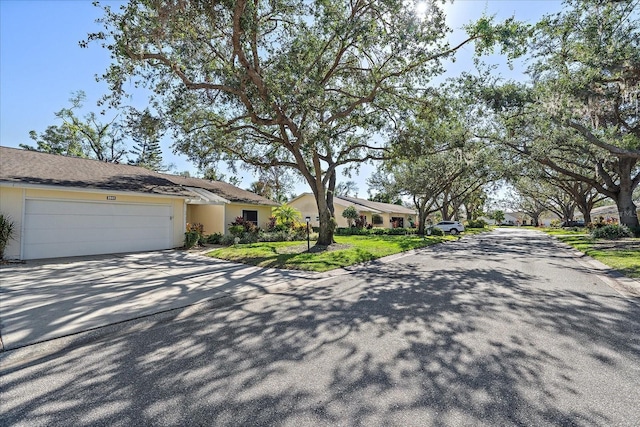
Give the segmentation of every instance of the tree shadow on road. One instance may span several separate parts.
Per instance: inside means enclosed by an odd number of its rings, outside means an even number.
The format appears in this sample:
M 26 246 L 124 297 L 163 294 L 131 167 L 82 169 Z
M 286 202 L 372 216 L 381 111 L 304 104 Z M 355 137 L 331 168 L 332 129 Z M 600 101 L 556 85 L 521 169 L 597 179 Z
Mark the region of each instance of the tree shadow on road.
M 101 425 L 327 425 L 331 424 L 354 425 L 623 425 L 638 414 L 630 402 L 635 391 L 606 381 L 618 375 L 640 379 L 628 362 L 640 363 L 640 310 L 635 303 L 616 297 L 533 287 L 537 277 L 498 268 L 442 272 L 408 260 L 402 263 L 381 264 L 352 276 L 324 282 L 292 292 L 270 296 L 159 325 L 142 332 L 116 336 L 82 347 L 6 370 L 2 374 L 2 417 L 6 423 Z M 606 404 L 594 405 L 595 397 L 606 400 Z M 586 389 L 600 386 L 593 396 Z M 618 393 L 607 401 L 609 392 Z

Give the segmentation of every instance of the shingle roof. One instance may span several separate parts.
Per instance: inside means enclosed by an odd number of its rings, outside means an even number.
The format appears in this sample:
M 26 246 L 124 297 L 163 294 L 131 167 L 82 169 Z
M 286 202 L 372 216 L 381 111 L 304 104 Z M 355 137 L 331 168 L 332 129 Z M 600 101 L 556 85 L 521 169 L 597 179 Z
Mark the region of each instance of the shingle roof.
M 103 162 L 96 160 L 64 156 L 5 147 L 0 147 L 0 181 L 25 184 L 42 185 L 94 189 L 137 192 L 151 194 L 189 197 L 190 193 L 184 190 L 159 174 L 141 167 Z
M 188 186 L 206 189 L 230 201 L 273 206 L 278 204 L 258 195 L 222 182 L 162 174 L 140 167 L 122 164 L 109 163 L 88 159 L 64 156 L 6 147 L 0 147 L 0 182 L 80 188 L 120 191 L 127 191 L 150 194 L 193 198 L 198 196 L 184 187 Z
M 162 176 L 178 185 L 188 187 L 196 187 L 205 189 L 226 199 L 233 202 L 240 203 L 256 204 L 270 206 L 279 206 L 278 203 L 254 193 L 221 181 L 213 181 L 196 178 L 189 178 L 180 176 L 163 174 Z
M 415 215 L 416 213 L 415 209 L 408 208 L 400 205 L 369 201 L 369 200 L 352 197 L 342 196 L 334 196 L 334 202 L 337 200 L 341 200 L 348 204 L 356 204 L 361 205 L 368 209 L 375 210 L 386 213 L 397 213 L 404 214 Z
M 352 205 L 359 211 L 369 211 L 373 213 L 392 213 L 412 215 L 416 215 L 416 210 L 400 205 L 369 201 L 369 200 L 352 197 L 342 196 L 334 196 L 334 204 L 338 204 L 345 207 L 352 206 Z M 306 195 L 311 195 L 311 193 L 304 193 L 291 200 L 295 200 Z

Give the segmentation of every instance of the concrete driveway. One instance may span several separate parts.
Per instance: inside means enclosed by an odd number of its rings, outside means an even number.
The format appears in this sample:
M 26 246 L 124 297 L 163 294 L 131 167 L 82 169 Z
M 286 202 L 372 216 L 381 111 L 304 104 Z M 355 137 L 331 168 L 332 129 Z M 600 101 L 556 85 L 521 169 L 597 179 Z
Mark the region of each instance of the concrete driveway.
M 268 293 L 268 288 L 278 285 L 298 285 L 316 276 L 312 273 L 260 268 L 209 258 L 199 254 L 171 250 L 154 252 L 35 261 L 24 264 L 0 266 L 0 335 L 5 351 L 48 340 L 174 309 L 231 297 L 238 298 L 253 293 Z

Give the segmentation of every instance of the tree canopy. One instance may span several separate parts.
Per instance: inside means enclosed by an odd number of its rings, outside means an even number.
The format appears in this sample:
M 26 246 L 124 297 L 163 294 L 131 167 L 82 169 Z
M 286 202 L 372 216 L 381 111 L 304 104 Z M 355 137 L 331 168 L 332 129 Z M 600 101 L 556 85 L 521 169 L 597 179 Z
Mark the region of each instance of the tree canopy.
M 558 14 L 545 17 L 536 27 L 532 45 L 531 85 L 504 84 L 487 92 L 485 98 L 497 113 L 496 125 L 490 137 L 566 177 L 583 183 L 615 201 L 623 224 L 636 228 L 639 224 L 632 194 L 640 183 L 640 125 L 638 105 L 640 90 L 640 17 L 637 0 L 612 2 L 597 0 L 574 0 L 565 2 L 566 8 Z
M 441 59 L 448 57 L 464 44 L 483 38 L 484 44 L 492 44 L 496 38 L 491 21 L 486 19 L 469 28 L 470 35 L 459 46 L 449 46 L 446 41 L 447 29 L 442 11 L 434 1 L 425 15 L 417 15 L 414 2 L 402 0 L 331 2 L 323 0 L 228 1 L 190 0 L 167 2 L 132 0 L 118 12 L 105 5 L 102 21 L 106 31 L 89 35 L 87 41 L 98 40 L 111 51 L 114 62 L 104 76 L 113 91 L 105 101 L 117 104 L 125 93 L 125 81 L 150 89 L 174 131 L 176 149 L 201 165 L 221 160 L 240 160 L 257 168 L 286 167 L 296 170 L 310 187 L 315 196 L 320 218 L 319 245 L 333 242 L 333 195 L 338 167 L 356 167 L 360 162 L 387 157 L 387 135 L 393 134 L 416 93 L 423 89 L 432 77 L 442 72 Z M 513 23 L 506 23 L 498 34 L 513 33 Z

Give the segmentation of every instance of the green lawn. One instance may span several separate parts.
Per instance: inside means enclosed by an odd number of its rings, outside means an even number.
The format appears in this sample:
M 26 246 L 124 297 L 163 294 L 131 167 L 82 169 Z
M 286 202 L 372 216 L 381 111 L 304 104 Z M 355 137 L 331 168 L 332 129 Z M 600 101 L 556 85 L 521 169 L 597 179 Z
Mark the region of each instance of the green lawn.
M 611 246 L 615 245 L 615 248 L 599 248 L 596 242 L 609 242 L 605 240 L 595 240 L 589 234 L 583 233 L 565 233 L 555 233 L 557 238 L 561 241 L 570 245 L 581 252 L 619 271 L 628 277 L 635 278 L 640 278 L 640 251 L 638 243 L 632 243 L 635 241 L 639 241 L 640 239 L 635 239 L 625 240 L 625 242 L 632 242 L 626 246 L 623 242 L 611 241 Z
M 577 231 L 572 230 L 568 229 L 556 228 L 544 228 L 542 229 L 545 233 L 556 236 L 577 235 L 587 235 L 588 233 L 586 229 L 584 229 Z
M 456 236 L 429 236 L 425 238 L 413 235 L 405 236 L 336 236 L 337 247 L 316 247 L 311 241 L 311 252 L 307 252 L 307 242 L 266 242 L 253 244 L 235 245 L 210 252 L 209 256 L 262 267 L 293 269 L 322 272 L 380 258 L 386 256 L 439 243 L 448 240 L 457 240 Z

